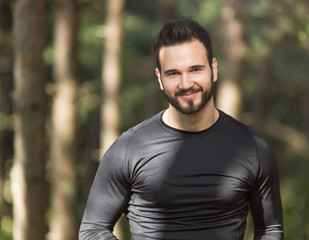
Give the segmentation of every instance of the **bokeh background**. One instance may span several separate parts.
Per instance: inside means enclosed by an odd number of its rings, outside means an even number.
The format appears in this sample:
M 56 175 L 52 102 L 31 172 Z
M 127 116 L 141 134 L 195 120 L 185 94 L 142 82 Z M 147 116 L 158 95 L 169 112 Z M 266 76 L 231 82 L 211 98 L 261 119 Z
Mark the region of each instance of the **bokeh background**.
M 216 84 L 215 100 L 218 107 L 256 130 L 269 142 L 278 159 L 280 171 L 285 233 L 286 239 L 301 240 L 309 239 L 309 145 L 309 4 L 308 0 L 103 0 L 0 0 L 0 239 L 33 240 L 75 240 L 93 178 L 102 155 L 108 146 L 124 131 L 165 108 L 167 104 L 159 89 L 154 71 L 155 66 L 152 50 L 153 37 L 165 20 L 189 18 L 197 21 L 207 29 L 212 36 L 214 51 L 219 67 L 219 80 Z M 126 220 L 122 217 L 115 230 L 120 239 L 130 239 Z M 252 239 L 252 223 L 249 216 L 246 239 Z

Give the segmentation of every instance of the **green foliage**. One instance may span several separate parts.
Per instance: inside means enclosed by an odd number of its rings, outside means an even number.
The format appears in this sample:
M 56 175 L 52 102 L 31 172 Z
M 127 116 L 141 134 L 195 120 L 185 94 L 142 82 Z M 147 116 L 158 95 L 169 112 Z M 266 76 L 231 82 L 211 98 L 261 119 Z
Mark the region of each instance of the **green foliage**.
M 80 9 L 79 27 L 78 34 L 78 61 L 79 67 L 78 71 L 79 81 L 83 82 L 96 79 L 96 80 L 100 79 L 100 71 L 102 60 L 102 50 L 104 43 L 104 12 L 104 8 L 103 1 L 93 1 L 91 4 L 86 1 L 81 1 L 85 3 Z
M 0 239 L 3 240 L 12 240 L 12 234 L 9 234 L 5 232 L 1 231 L 1 228 L 0 231 Z
M 3 240 L 11 240 L 12 238 L 12 218 L 8 216 L 3 216 L 1 220 L 0 229 L 0 239 Z

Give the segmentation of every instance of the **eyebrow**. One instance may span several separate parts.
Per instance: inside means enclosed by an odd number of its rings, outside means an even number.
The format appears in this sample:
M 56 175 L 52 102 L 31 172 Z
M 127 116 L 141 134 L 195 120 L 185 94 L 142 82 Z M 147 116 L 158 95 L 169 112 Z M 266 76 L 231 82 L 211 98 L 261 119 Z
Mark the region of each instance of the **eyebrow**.
M 194 66 L 190 66 L 189 69 L 204 68 L 206 68 L 206 65 L 192 65 Z M 170 69 L 163 72 L 164 75 L 168 75 L 170 73 L 176 72 L 179 70 L 175 69 Z
M 206 65 L 193 65 L 195 66 L 191 66 L 190 69 L 201 68 L 206 68 Z
M 179 71 L 176 69 L 170 69 L 168 70 L 167 70 L 163 72 L 165 74 L 163 75 L 168 75 L 170 73 Z

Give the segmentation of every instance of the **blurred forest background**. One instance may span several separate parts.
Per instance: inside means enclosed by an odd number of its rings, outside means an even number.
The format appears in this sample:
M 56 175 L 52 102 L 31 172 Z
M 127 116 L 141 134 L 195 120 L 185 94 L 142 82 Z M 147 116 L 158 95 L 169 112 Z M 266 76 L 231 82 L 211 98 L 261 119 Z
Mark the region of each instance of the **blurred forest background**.
M 218 107 L 252 127 L 268 140 L 277 156 L 281 173 L 281 189 L 284 211 L 285 239 L 302 240 L 309 239 L 309 146 L 309 4 L 308 0 L 98 0 L 0 0 L 0 239 L 30 240 L 75 240 L 91 184 L 102 154 L 120 133 L 161 110 L 167 106 L 160 92 L 154 72 L 155 63 L 152 54 L 152 38 L 167 19 L 191 18 L 200 22 L 212 35 L 215 55 L 218 59 L 219 73 L 215 98 Z M 119 239 L 130 239 L 125 221 L 121 220 L 116 229 Z M 249 217 L 249 229 L 245 239 L 252 239 L 252 225 Z

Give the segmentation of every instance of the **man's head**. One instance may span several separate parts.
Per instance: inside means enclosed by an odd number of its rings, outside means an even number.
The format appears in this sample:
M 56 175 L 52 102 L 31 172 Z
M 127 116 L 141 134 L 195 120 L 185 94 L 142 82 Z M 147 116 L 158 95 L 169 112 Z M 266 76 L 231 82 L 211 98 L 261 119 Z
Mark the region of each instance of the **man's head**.
M 213 85 L 217 78 L 217 61 L 213 56 L 211 42 L 209 35 L 199 24 L 191 20 L 182 20 L 178 21 L 170 21 L 165 24 L 160 32 L 156 36 L 154 44 L 154 51 L 157 63 L 156 73 L 161 90 L 163 91 L 172 109 L 184 114 L 192 114 L 200 112 L 203 109 L 207 109 L 207 106 L 212 107 L 213 103 Z
M 209 35 L 205 29 L 200 25 L 196 22 L 192 20 L 171 20 L 164 24 L 164 25 L 160 31 L 156 36 L 154 40 L 154 53 L 157 67 L 161 72 L 161 68 L 159 56 L 160 49 L 164 46 L 165 47 L 192 41 L 195 39 L 200 41 L 205 47 L 208 60 L 210 67 L 213 59 L 213 53 L 211 39 Z

